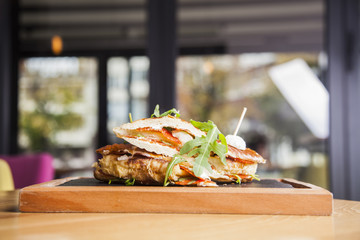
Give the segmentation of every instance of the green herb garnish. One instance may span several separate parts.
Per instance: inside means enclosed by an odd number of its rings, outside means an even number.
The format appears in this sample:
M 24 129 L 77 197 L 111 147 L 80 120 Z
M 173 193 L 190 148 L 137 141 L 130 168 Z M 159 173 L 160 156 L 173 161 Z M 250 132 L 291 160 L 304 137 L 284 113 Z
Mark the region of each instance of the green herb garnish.
M 114 183 L 118 183 L 116 184 L 122 183 L 125 181 L 119 178 L 117 179 L 112 179 L 108 181 L 109 186 L 110 185 Z
M 209 122 L 199 122 L 194 120 L 190 120 L 191 124 L 197 128 L 203 131 L 207 132 L 214 128 L 215 127 L 217 126 L 210 120 L 207 121 Z
M 135 183 L 135 178 L 129 179 L 125 179 L 127 180 L 119 178 L 117 179 L 113 179 L 108 181 L 108 183 L 109 185 L 113 183 L 124 184 L 127 186 L 133 186 Z
M 160 113 L 159 109 L 159 105 L 157 104 L 154 110 L 154 112 L 151 116 L 151 118 L 156 117 L 163 117 L 169 115 L 174 115 L 176 117 L 180 117 L 180 115 L 179 111 L 174 108 L 165 112 L 161 114 Z
M 211 121 L 205 122 L 199 122 L 191 120 L 191 123 L 196 127 L 203 131 L 207 132 L 207 136 L 196 137 L 192 140 L 186 142 L 180 150 L 180 154 L 174 156 L 172 161 L 168 165 L 165 178 L 164 186 L 168 185 L 167 180 L 171 173 L 174 166 L 179 163 L 185 161 L 180 155 L 182 155 L 186 155 L 190 157 L 196 157 L 193 166 L 193 171 L 196 177 L 201 177 L 204 172 L 212 173 L 212 168 L 208 161 L 212 152 L 218 155 L 224 165 L 226 164 L 226 160 L 225 155 L 227 151 L 227 145 L 225 137 L 219 130 L 215 124 Z
M 125 180 L 125 185 L 128 186 L 133 186 L 135 183 L 135 178 L 131 178 L 133 179 L 129 179 Z
M 206 136 L 197 137 L 190 141 L 186 142 L 180 151 L 180 154 L 186 154 L 190 157 L 195 157 L 195 163 L 194 161 L 193 171 L 196 177 L 200 177 L 205 170 L 212 174 L 212 168 L 208 161 L 212 151 L 219 156 L 223 164 L 226 164 L 225 155 L 227 151 L 227 146 L 226 142 L 225 137 L 219 137 L 219 135 L 222 135 L 214 123 L 210 121 L 212 125 L 208 132 Z M 209 126 L 209 122 L 204 125 L 207 129 Z M 216 142 L 220 139 L 220 143 Z
M 252 178 L 258 181 L 260 181 L 259 175 L 253 174 L 255 175 L 250 175 Z
M 236 183 L 241 184 L 241 180 L 240 176 L 236 175 L 235 175 L 237 178 Z
M 184 182 L 189 181 L 185 184 L 187 185 L 190 185 L 196 182 L 198 180 L 194 180 L 189 178 L 180 178 L 178 182 Z
M 218 135 L 219 141 L 220 139 L 221 144 L 225 145 L 226 149 L 225 154 L 228 150 L 226 139 L 224 135 L 220 132 L 215 124 L 210 120 L 207 121 L 209 122 L 200 122 L 192 120 L 190 120 L 191 124 L 197 128 L 208 133 L 211 130 L 215 128 L 217 130 L 215 130 Z M 224 156 L 225 158 L 225 155 Z
M 170 162 L 169 163 L 166 170 L 166 173 L 164 181 L 164 186 L 167 186 L 169 184 L 168 179 L 172 172 L 175 165 L 180 163 L 186 161 L 186 159 L 177 154 L 172 158 L 172 161 Z

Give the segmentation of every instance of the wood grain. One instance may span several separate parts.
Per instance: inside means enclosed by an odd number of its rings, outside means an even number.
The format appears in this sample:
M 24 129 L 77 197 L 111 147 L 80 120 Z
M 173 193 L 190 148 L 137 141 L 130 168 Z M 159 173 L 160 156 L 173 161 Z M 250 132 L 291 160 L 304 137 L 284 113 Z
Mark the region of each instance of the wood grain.
M 334 212 L 332 216 L 303 216 L 281 215 L 249 215 L 227 214 L 166 214 L 158 213 L 154 214 L 148 213 L 28 213 L 10 212 L 5 209 L 16 208 L 18 192 L 9 192 L 4 194 L 0 193 L 0 239 L 35 239 L 39 240 L 47 239 L 137 239 L 160 240 L 164 239 L 168 240 L 199 239 L 215 240 L 227 238 L 236 239 L 345 239 L 359 239 L 360 233 L 359 223 L 360 219 L 360 202 L 334 199 Z
M 292 188 L 231 188 L 223 187 L 219 188 L 197 187 L 165 187 L 143 186 L 107 186 L 103 187 L 95 186 L 57 186 L 75 178 L 67 178 L 27 187 L 20 191 L 20 211 L 25 212 L 113 212 L 136 213 L 216 213 L 239 214 L 275 214 L 298 215 L 331 215 L 333 207 L 332 194 L 326 190 L 313 185 L 289 179 L 281 180 L 298 187 Z

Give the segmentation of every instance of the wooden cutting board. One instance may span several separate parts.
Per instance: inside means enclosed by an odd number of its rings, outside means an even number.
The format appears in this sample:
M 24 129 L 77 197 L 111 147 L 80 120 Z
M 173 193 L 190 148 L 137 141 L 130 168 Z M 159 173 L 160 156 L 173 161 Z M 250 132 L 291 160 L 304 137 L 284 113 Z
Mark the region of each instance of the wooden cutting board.
M 91 178 L 65 178 L 27 187 L 20 190 L 19 210 L 23 212 L 111 212 L 134 213 L 206 213 L 247 214 L 276 214 L 299 215 L 332 215 L 333 203 L 332 193 L 320 187 L 290 179 L 267 179 L 239 185 L 235 184 L 224 185 L 220 187 L 191 187 L 133 186 L 127 186 L 103 183 Z

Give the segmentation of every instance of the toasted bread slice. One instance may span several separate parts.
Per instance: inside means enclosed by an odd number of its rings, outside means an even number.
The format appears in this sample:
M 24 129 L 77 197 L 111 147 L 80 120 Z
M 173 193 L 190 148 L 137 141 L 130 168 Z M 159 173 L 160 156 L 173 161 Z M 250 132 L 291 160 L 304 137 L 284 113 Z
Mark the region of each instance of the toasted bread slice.
M 147 118 L 138 120 L 131 123 L 127 123 L 122 125 L 119 127 L 112 128 L 117 137 L 122 138 L 132 133 L 132 130 L 143 129 L 151 129 L 156 131 L 160 131 L 164 128 L 170 128 L 184 131 L 190 134 L 195 137 L 198 137 L 206 135 L 206 133 L 193 126 L 192 124 L 184 120 L 168 115 L 168 116 L 157 118 Z

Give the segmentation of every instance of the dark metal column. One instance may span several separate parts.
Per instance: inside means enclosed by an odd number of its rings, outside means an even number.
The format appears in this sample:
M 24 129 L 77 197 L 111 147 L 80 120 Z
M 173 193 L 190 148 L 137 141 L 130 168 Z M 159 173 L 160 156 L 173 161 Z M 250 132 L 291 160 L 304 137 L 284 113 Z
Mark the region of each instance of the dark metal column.
M 359 51 L 360 36 L 359 35 L 359 1 L 355 0 L 327 0 L 327 36 L 326 36 L 329 61 L 327 76 L 327 81 L 330 93 L 330 158 L 331 180 L 331 188 L 335 198 L 360 200 L 360 188 L 358 184 L 360 181 L 360 144 L 360 127 L 359 123 L 360 115 L 360 106 Z
M 107 62 L 108 58 L 104 56 L 100 56 L 99 58 L 98 56 L 98 78 L 99 76 L 98 83 L 98 138 L 97 147 L 100 147 L 104 146 L 108 144 L 108 141 L 107 134 L 108 136 L 107 129 L 108 110 L 107 105 Z
M 151 114 L 156 104 L 160 104 L 160 110 L 163 111 L 175 107 L 176 92 L 175 89 L 175 66 L 177 53 L 176 32 L 177 27 L 176 12 L 177 0 L 149 0 L 147 3 L 147 18 L 148 26 L 147 30 L 148 46 L 148 54 L 150 62 L 149 79 L 150 85 L 149 108 Z
M 348 145 L 348 158 L 349 163 L 348 168 L 348 183 L 349 193 L 346 199 L 356 200 L 360 201 L 360 189 L 359 185 L 360 181 L 360 124 L 360 76 L 359 72 L 360 60 L 360 42 L 359 19 L 360 10 L 359 12 L 360 2 L 357 0 L 346 0 L 346 24 L 346 34 L 345 53 L 347 57 L 346 65 L 347 93 L 347 98 L 348 104 L 347 113 L 348 117 L 347 121 Z
M 17 149 L 18 117 L 18 37 L 18 1 L 6 0 L 2 0 L 0 3 L 0 154 L 9 154 L 16 153 Z

